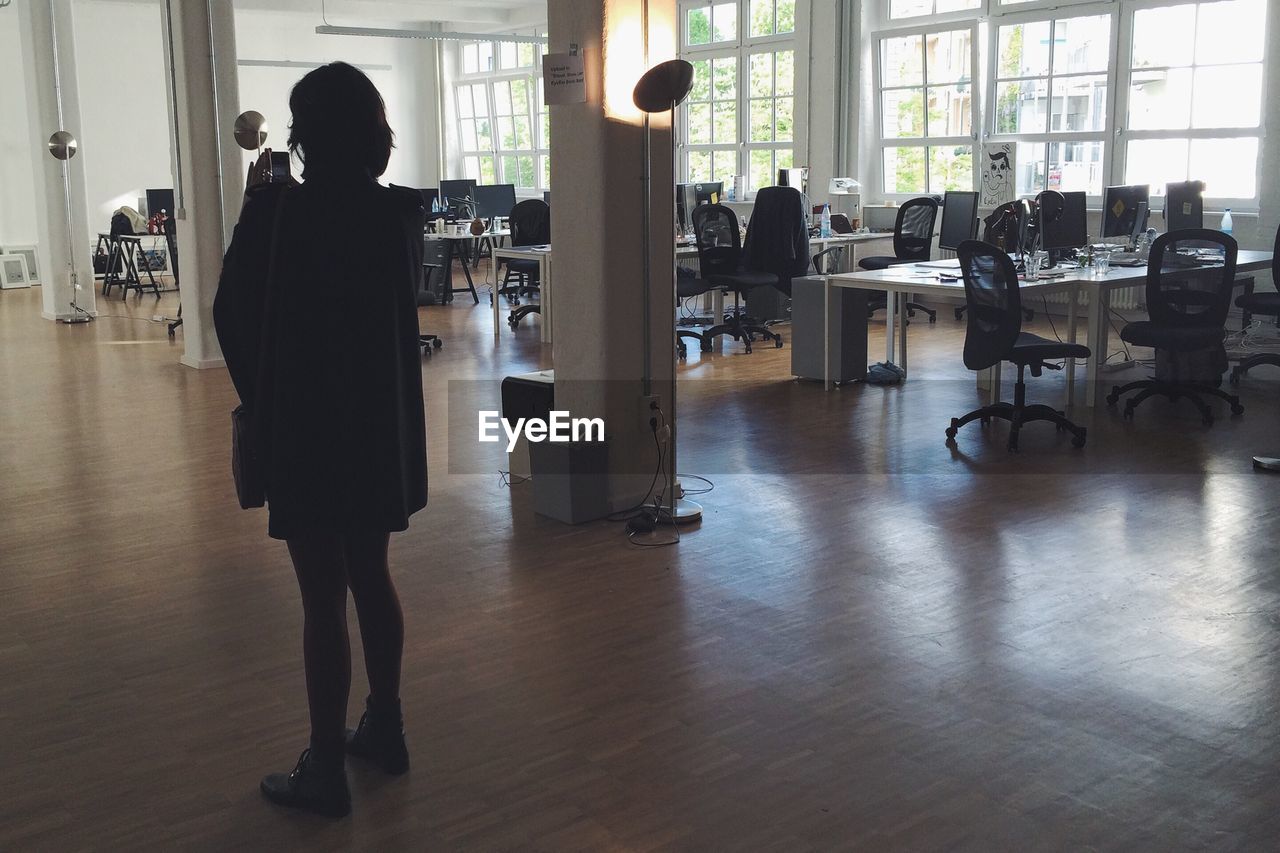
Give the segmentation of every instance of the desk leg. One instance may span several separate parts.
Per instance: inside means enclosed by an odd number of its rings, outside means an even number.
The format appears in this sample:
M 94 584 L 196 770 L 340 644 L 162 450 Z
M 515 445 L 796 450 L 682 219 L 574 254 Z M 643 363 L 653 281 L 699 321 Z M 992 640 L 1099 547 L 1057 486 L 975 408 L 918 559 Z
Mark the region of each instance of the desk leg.
M 893 363 L 895 355 L 895 340 L 897 295 L 895 291 L 887 291 L 886 296 L 886 328 L 885 333 L 886 337 L 885 364 Z
M 541 334 L 541 343 L 548 344 L 552 343 L 553 321 L 553 298 L 551 276 L 551 259 L 546 253 L 539 258 Z
M 1101 380 L 1101 365 L 1105 362 L 1107 355 L 1107 321 L 1109 306 L 1109 293 L 1103 285 L 1099 284 L 1091 288 L 1088 315 L 1088 345 L 1091 350 L 1091 356 L 1087 363 L 1085 398 L 1085 407 L 1097 406 L 1098 385 Z
M 827 278 L 824 282 L 824 298 L 823 325 L 824 347 L 824 390 L 828 391 L 832 390 L 831 373 L 830 323 L 832 308 L 832 284 Z
M 898 328 L 900 359 L 897 364 L 902 368 L 904 381 L 907 377 L 907 329 L 909 313 L 906 306 L 909 299 L 909 295 L 903 292 L 897 313 L 899 328 Z
M 1077 343 L 1078 301 L 1078 284 L 1072 284 L 1068 292 L 1069 299 L 1068 308 L 1068 342 Z M 1065 361 L 1067 373 L 1067 407 L 1075 407 L 1075 378 L 1076 362 L 1074 358 L 1069 358 Z
M 495 340 L 500 337 L 500 322 L 498 286 L 498 259 L 495 255 L 491 260 L 491 267 L 493 279 L 493 283 L 491 291 L 491 303 L 493 314 L 493 327 Z

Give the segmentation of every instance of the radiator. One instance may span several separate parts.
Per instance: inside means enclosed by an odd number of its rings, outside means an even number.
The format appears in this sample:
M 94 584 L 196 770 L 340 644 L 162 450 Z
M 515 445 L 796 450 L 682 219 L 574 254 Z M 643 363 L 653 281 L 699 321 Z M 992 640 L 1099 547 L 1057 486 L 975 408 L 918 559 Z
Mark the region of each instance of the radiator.
M 1134 286 L 1114 289 L 1110 292 L 1110 306 L 1112 311 L 1126 311 L 1138 309 L 1143 307 L 1142 298 L 1144 294 L 1144 285 L 1139 284 Z M 1047 294 L 1041 296 L 1051 305 L 1059 305 L 1065 307 L 1069 305 L 1070 294 L 1064 290 Z M 1082 287 L 1079 291 L 1079 304 L 1081 311 L 1089 306 L 1090 292 Z

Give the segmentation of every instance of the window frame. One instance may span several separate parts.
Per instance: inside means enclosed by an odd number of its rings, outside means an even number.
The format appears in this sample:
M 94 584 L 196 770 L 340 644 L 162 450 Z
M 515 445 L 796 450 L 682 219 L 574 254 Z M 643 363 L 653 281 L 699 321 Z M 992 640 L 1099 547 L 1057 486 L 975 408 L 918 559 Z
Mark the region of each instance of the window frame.
M 465 177 L 468 158 L 492 158 L 495 183 L 513 183 L 518 191 L 528 193 L 549 190 L 549 143 L 542 119 L 548 109 L 541 92 L 542 59 L 547 47 L 534 45 L 534 65 L 464 73 L 464 51 L 471 45 L 490 44 L 495 65 L 500 65 L 501 42 L 461 42 L 456 54 L 456 72 L 453 82 L 454 109 L 459 112 L 457 123 L 458 161 Z M 496 86 L 523 79 L 526 84 L 530 135 L 532 147 L 528 149 L 511 149 L 502 147 L 498 126 Z M 490 148 L 474 150 L 465 148 L 458 102 L 460 89 L 481 84 L 486 92 L 487 117 L 490 127 Z M 533 186 L 522 184 L 517 166 L 515 175 L 507 175 L 503 160 L 510 157 L 531 157 L 533 162 Z M 516 44 L 518 60 L 520 45 Z M 477 176 L 479 183 L 484 178 Z
M 681 0 L 677 5 L 680 41 L 678 55 L 689 62 L 730 57 L 735 58 L 736 138 L 732 144 L 689 142 L 689 101 L 680 106 L 676 140 L 678 181 L 689 181 L 689 155 L 694 152 L 735 150 L 735 174 L 744 176 L 747 186 L 744 201 L 752 200 L 758 188 L 750 185 L 750 164 L 752 151 L 791 151 L 792 163 L 797 162 L 798 152 L 807 149 L 808 95 L 808 65 L 802 48 L 806 47 L 809 11 L 807 0 L 795 0 L 793 31 L 756 36 L 750 35 L 751 0 L 734 0 L 737 10 L 736 39 L 697 45 L 688 45 L 688 19 L 690 10 L 718 5 L 714 0 Z M 750 142 L 750 62 L 753 54 L 791 51 L 793 64 L 792 132 L 790 141 Z M 774 152 L 770 163 L 777 164 L 778 154 Z
M 941 13 L 933 12 L 893 18 L 892 11 L 893 0 L 881 0 L 880 8 L 881 20 L 884 25 L 872 38 L 877 38 L 888 29 L 926 27 L 935 31 L 939 29 L 957 29 L 950 24 L 980 23 L 989 15 L 998 14 L 999 0 L 981 0 L 975 8 L 956 10 Z M 938 0 L 933 0 L 935 11 Z M 1071 0 L 1058 0 L 1058 2 L 1071 2 Z M 1084 0 L 1089 3 L 1098 0 Z
M 875 168 L 879 175 L 880 195 L 886 200 L 902 201 L 922 195 L 934 195 L 929 189 L 929 148 L 968 145 L 972 150 L 973 171 L 970 190 L 978 188 L 978 156 L 981 146 L 982 94 L 983 90 L 980 60 L 981 22 L 974 17 L 978 10 L 968 10 L 965 21 L 943 22 L 939 21 L 881 30 L 872 35 L 872 73 L 874 97 L 873 114 L 878 155 Z M 966 29 L 970 30 L 970 131 L 969 135 L 932 137 L 928 136 L 928 78 L 927 57 L 924 53 L 927 35 Z M 884 132 L 884 86 L 882 60 L 882 46 L 885 39 L 920 36 L 922 43 L 922 81 L 919 88 L 924 95 L 922 137 L 885 137 Z M 888 192 L 883 159 L 887 148 L 922 148 L 925 153 L 924 189 L 919 192 Z M 889 87 L 889 89 L 918 88 L 913 86 Z
M 1253 128 L 1192 128 L 1172 129 L 1134 130 L 1127 127 L 1132 83 L 1134 74 L 1132 48 L 1137 12 L 1186 5 L 1207 5 L 1215 0 L 1125 0 L 1116 67 L 1117 76 L 1114 113 L 1115 126 L 1111 174 L 1118 177 L 1113 183 L 1123 183 L 1128 169 L 1128 146 L 1131 141 L 1153 139 L 1193 140 L 1200 139 L 1229 139 L 1250 138 L 1258 140 L 1258 153 L 1254 164 L 1255 194 L 1252 198 L 1244 198 L 1210 195 L 1211 187 L 1206 187 L 1205 210 L 1231 208 L 1234 212 L 1259 213 L 1263 186 L 1264 141 L 1266 134 L 1266 114 L 1269 95 L 1268 84 L 1269 63 L 1280 59 L 1268 55 L 1269 34 L 1275 23 L 1272 15 L 1266 14 L 1274 4 L 1264 3 L 1264 30 L 1263 51 L 1261 60 L 1262 78 L 1259 123 Z M 1187 68 L 1203 67 L 1193 61 Z M 1153 196 L 1157 188 L 1152 185 Z
M 1086 192 L 1087 203 L 1100 206 L 1106 187 L 1113 184 L 1114 158 L 1116 135 L 1116 99 L 1119 82 L 1117 78 L 1120 20 L 1125 13 L 1121 3 L 1101 4 L 1074 3 L 1068 5 L 1026 10 L 1019 6 L 1011 7 L 1017 12 L 1000 14 L 991 18 L 988 39 L 986 102 L 987 108 L 983 123 L 983 142 L 1009 142 L 1044 146 L 1045 155 L 1046 185 L 1032 193 L 1030 197 L 1048 188 L 1049 147 L 1056 143 L 1061 144 L 1101 142 L 1101 193 Z M 1049 48 L 1047 76 L 1010 78 L 1006 80 L 1045 80 L 1050 111 L 1046 119 L 1047 131 L 1003 133 L 997 131 L 997 113 L 995 106 L 998 97 L 999 33 L 1001 27 L 1044 22 L 1056 29 L 1057 22 L 1103 15 L 1109 16 L 1108 66 L 1102 71 L 1080 72 L 1055 75 L 1054 50 Z M 1056 79 L 1099 76 L 1106 78 L 1108 88 L 1103 115 L 1102 130 L 1084 131 L 1052 130 L 1053 86 Z

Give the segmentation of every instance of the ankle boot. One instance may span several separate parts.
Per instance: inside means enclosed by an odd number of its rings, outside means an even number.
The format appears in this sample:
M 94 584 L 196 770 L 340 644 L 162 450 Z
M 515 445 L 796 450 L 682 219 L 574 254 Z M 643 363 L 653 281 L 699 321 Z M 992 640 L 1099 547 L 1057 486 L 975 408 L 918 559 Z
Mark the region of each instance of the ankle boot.
M 347 729 L 346 742 L 346 754 L 369 761 L 386 773 L 393 775 L 401 775 L 409 770 L 409 758 L 405 741 L 403 722 L 398 705 L 392 709 L 377 708 L 370 702 L 366 702 L 366 709 L 355 731 Z
M 335 758 L 324 759 L 316 755 L 313 749 L 309 748 L 303 751 L 293 771 L 288 774 L 279 773 L 268 775 L 262 779 L 260 786 L 263 794 L 274 803 L 283 806 L 302 809 L 326 816 L 337 818 L 346 816 L 351 811 L 351 798 L 341 753 Z

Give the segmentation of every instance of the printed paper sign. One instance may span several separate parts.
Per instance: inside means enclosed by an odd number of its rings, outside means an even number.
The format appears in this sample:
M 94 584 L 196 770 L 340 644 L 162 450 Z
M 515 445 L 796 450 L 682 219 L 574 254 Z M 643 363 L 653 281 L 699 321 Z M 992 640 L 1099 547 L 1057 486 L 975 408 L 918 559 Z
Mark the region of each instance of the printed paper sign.
M 981 172 L 981 189 L 980 206 L 994 208 L 1014 200 L 1016 196 L 1015 163 L 1015 152 L 1013 143 L 985 143 L 982 149 Z
M 560 54 L 549 54 L 543 57 L 543 66 L 545 101 L 548 105 L 581 103 L 586 102 L 584 64 L 582 55 Z

